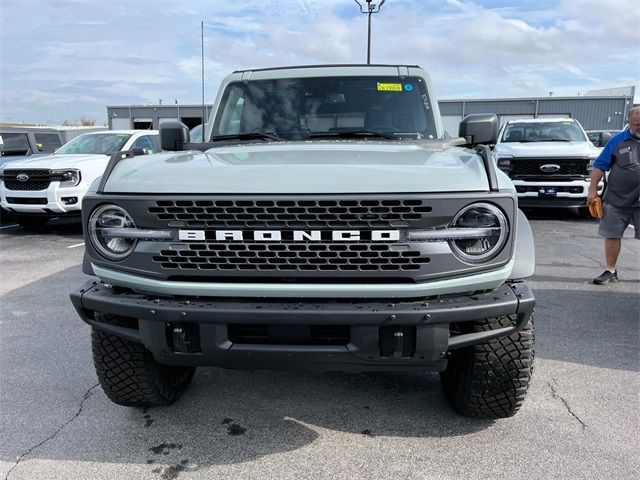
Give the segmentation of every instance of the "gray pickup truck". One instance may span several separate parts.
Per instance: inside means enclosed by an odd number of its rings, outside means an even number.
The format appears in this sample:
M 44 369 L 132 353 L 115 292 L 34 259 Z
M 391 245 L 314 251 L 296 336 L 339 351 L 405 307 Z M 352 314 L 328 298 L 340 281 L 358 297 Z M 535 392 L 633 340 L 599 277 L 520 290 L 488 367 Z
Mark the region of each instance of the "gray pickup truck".
M 517 194 L 509 178 L 495 167 L 488 145 L 496 141 L 498 126 L 496 115 L 473 115 L 462 120 L 459 139 L 445 138 L 429 76 L 419 66 L 341 66 L 294 67 L 234 72 L 223 81 L 201 143 L 190 143 L 188 127 L 176 121 L 161 124 L 162 153 L 135 158 L 124 151 L 113 155 L 105 172 L 84 198 L 82 206 L 86 248 L 84 272 L 95 277 L 70 294 L 73 304 L 84 321 L 91 325 L 94 361 L 100 384 L 110 400 L 124 406 L 170 405 L 185 391 L 198 365 L 248 369 L 305 369 L 331 371 L 439 371 L 445 396 L 459 414 L 488 418 L 510 417 L 521 407 L 530 381 L 534 351 L 532 311 L 536 300 L 524 280 L 534 273 L 534 247 L 530 226 L 517 205 Z
M 10 161 L 20 160 L 31 156 L 51 154 L 64 144 L 64 139 L 61 133 L 53 128 L 35 127 L 0 127 L 0 165 Z

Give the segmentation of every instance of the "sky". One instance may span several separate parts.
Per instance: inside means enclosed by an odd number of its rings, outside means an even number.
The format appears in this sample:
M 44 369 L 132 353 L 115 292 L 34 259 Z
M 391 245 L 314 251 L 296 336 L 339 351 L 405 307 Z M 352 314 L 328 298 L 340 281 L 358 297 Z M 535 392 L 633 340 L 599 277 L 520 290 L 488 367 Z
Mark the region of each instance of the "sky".
M 353 0 L 0 0 L 0 122 L 59 124 L 66 120 L 75 123 L 82 117 L 93 119 L 99 124 L 106 124 L 106 106 L 166 103 L 197 104 L 201 102 L 201 20 L 204 24 L 205 100 L 212 103 L 221 79 L 233 70 L 276 66 L 337 63 L 366 63 L 367 20 Z M 397 64 L 418 64 L 430 73 L 439 99 L 507 98 L 541 96 L 574 96 L 590 90 L 634 85 L 640 88 L 640 54 L 638 30 L 640 11 L 635 0 L 517 0 L 387 0 L 372 20 L 372 63 Z

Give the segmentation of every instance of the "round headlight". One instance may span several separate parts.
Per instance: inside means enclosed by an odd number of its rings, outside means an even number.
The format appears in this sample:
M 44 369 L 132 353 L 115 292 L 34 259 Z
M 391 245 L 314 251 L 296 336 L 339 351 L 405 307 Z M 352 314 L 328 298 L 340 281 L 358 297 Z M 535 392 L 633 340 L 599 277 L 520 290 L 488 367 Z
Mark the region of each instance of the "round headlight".
M 494 205 L 486 203 L 475 203 L 464 208 L 457 214 L 452 223 L 452 227 L 478 229 L 478 236 L 474 238 L 450 240 L 450 245 L 455 254 L 464 261 L 472 263 L 484 262 L 494 257 L 500 252 L 506 242 L 508 235 L 508 222 L 502 211 Z
M 119 230 L 129 228 L 136 228 L 132 219 L 124 209 L 115 205 L 102 205 L 91 214 L 88 224 L 88 229 L 91 242 L 93 246 L 101 255 L 110 260 L 121 260 L 127 257 L 135 248 L 137 241 L 136 239 L 119 237 L 113 233 Z

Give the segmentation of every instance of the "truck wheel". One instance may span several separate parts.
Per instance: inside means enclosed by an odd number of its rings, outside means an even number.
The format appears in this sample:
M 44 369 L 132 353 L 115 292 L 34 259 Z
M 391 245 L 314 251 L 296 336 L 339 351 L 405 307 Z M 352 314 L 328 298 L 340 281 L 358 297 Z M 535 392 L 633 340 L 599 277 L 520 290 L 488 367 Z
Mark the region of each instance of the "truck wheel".
M 135 407 L 169 405 L 175 402 L 187 388 L 195 372 L 195 367 L 165 366 L 156 362 L 151 352 L 145 348 L 142 344 L 125 339 L 95 328 L 92 329 L 92 349 L 95 368 L 102 389 L 110 400 L 119 405 Z M 124 319 L 111 315 L 96 313 L 96 320 L 116 325 L 127 326 Z
M 15 221 L 25 229 L 30 230 L 40 231 L 45 227 L 49 220 L 49 219 L 45 217 L 31 216 L 26 216 L 14 215 Z
M 445 371 L 441 373 L 441 383 L 446 398 L 456 412 L 464 416 L 493 419 L 513 416 L 520 408 L 524 400 L 532 374 L 534 354 L 534 341 L 533 318 L 524 328 L 508 337 L 503 337 L 453 351 Z M 471 332 L 481 332 L 511 326 L 515 320 L 515 315 L 485 319 L 474 323 Z

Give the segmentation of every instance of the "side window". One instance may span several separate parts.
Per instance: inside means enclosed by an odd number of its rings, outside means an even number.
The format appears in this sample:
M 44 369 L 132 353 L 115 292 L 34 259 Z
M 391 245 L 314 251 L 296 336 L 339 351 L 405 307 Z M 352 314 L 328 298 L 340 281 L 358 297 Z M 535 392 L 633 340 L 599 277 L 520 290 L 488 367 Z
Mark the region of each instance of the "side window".
M 39 152 L 49 153 L 53 152 L 62 146 L 62 144 L 58 135 L 53 133 L 33 133 L 36 141 L 37 148 Z
M 131 148 L 142 148 L 147 149 L 148 153 L 151 154 L 156 150 L 150 136 L 141 136 L 132 144 Z
M 27 134 L 7 133 L 1 133 L 3 143 L 0 153 L 2 156 L 21 155 L 28 155 L 31 151 Z
M 242 93 L 240 89 L 234 88 L 230 91 L 228 100 L 226 103 L 225 108 L 222 114 L 219 127 L 219 134 L 223 135 L 239 133 L 240 129 L 240 124 L 245 103 L 245 99 L 241 95 Z

